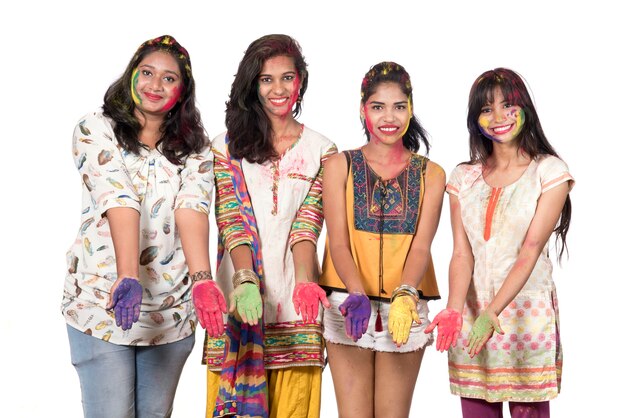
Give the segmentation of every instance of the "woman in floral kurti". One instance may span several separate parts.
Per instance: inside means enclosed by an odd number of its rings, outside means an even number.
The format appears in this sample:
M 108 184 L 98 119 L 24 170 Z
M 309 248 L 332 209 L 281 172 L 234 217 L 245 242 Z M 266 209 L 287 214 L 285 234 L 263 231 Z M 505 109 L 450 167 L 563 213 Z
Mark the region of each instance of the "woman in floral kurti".
M 141 45 L 121 78 L 107 90 L 103 110 L 84 115 L 74 131 L 73 156 L 83 182 L 82 222 L 76 240 L 67 254 L 68 272 L 65 283 L 62 311 L 67 322 L 72 359 L 80 378 L 85 417 L 169 416 L 180 373 L 194 343 L 195 316 L 190 296 L 192 281 L 188 274 L 209 270 L 207 242 L 210 195 L 213 185 L 212 155 L 195 104 L 194 84 L 188 52 L 169 35 L 147 41 Z
M 435 317 L 428 331 L 438 326 L 437 349 L 448 350 L 451 393 L 461 396 L 463 417 L 502 417 L 502 402 L 508 400 L 512 418 L 549 416 L 549 401 L 559 393 L 562 361 L 556 291 L 551 275 L 552 265 L 548 257 L 548 240 L 554 230 L 564 247 L 571 211 L 568 193 L 573 185 L 573 178 L 545 137 L 533 104 L 521 77 L 511 70 L 499 68 L 482 74 L 475 82 L 470 93 L 468 123 L 470 133 L 471 161 L 456 167 L 448 183 L 455 250 L 450 266 L 450 290 L 447 308 Z
M 213 139 L 216 182 L 216 214 L 221 246 L 216 280 L 230 300 L 230 314 L 225 337 L 209 333 L 205 347 L 205 360 L 208 366 L 207 416 L 246 416 L 308 418 L 319 417 L 320 409 L 322 368 L 324 363 L 319 303 L 328 304 L 324 291 L 317 285 L 318 267 L 315 245 L 322 226 L 321 197 L 322 163 L 337 149 L 328 139 L 295 120 L 307 85 L 306 64 L 296 41 L 285 35 L 267 35 L 252 42 L 243 57 L 233 83 L 226 113 L 227 132 Z M 217 311 L 220 298 L 215 296 L 212 305 Z

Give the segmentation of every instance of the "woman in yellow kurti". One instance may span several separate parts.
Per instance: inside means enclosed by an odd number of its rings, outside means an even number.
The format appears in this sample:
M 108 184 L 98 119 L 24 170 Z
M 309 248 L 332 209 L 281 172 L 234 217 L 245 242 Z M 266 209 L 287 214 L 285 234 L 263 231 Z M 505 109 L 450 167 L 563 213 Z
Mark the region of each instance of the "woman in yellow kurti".
M 422 332 L 428 323 L 426 299 L 439 299 L 430 253 L 430 247 L 438 225 L 444 191 L 445 173 L 437 164 L 416 153 L 420 146 L 429 147 L 425 132 L 412 112 L 413 98 L 409 75 L 402 66 L 391 62 L 382 62 L 371 68 L 362 81 L 361 117 L 368 142 L 365 146 L 331 157 L 326 165 L 323 191 L 325 216 L 328 228 L 328 240 L 320 284 L 332 293 L 328 296 L 332 307 L 324 312 L 324 332 L 340 417 L 408 416 L 415 385 L 425 347 L 430 343 L 430 337 Z

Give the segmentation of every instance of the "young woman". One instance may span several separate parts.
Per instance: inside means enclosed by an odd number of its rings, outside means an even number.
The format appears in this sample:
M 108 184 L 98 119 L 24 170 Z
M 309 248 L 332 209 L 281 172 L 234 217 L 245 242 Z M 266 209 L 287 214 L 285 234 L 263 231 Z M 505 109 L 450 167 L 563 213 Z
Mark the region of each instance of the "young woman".
M 140 46 L 123 74 L 106 92 L 102 110 L 85 115 L 74 130 L 73 157 L 83 181 L 82 223 L 76 239 L 68 253 L 68 272 L 65 283 L 62 311 L 66 319 L 72 360 L 80 379 L 84 412 L 87 417 L 170 416 L 176 387 L 184 364 L 194 344 L 195 315 L 191 301 L 191 286 L 195 279 L 205 277 L 210 268 L 207 245 L 210 196 L 213 185 L 212 155 L 195 102 L 195 86 L 188 53 L 173 37 L 165 35 L 145 42 Z
M 562 244 L 559 258 L 563 252 L 570 219 L 571 207 L 568 194 L 573 185 L 573 178 L 544 135 L 536 110 L 521 77 L 509 69 L 499 68 L 482 74 L 474 83 L 470 92 L 467 124 L 470 134 L 470 162 L 455 167 L 448 184 L 454 242 L 454 250 L 450 266 L 450 290 L 447 308 L 437 315 L 426 332 L 438 327 L 437 350 L 449 350 L 449 372 L 452 393 L 461 396 L 463 417 L 502 417 L 502 402 L 508 400 L 512 418 L 549 417 L 549 401 L 559 393 L 562 361 L 558 324 L 558 307 L 554 283 L 551 276 L 552 264 L 548 257 L 548 241 L 553 231 Z M 458 336 L 462 343 L 456 344 Z
M 328 239 L 320 284 L 331 292 L 329 299 L 332 307 L 326 310 L 324 318 L 324 332 L 340 417 L 407 417 L 409 413 L 414 388 L 425 347 L 431 339 L 422 332 L 428 323 L 426 299 L 439 299 L 431 258 L 430 247 L 439 222 L 445 183 L 445 173 L 438 165 L 417 154 L 421 144 L 429 151 L 426 133 L 413 113 L 413 97 L 409 75 L 402 66 L 391 62 L 382 62 L 372 67 L 363 79 L 361 89 L 361 117 L 368 142 L 363 147 L 333 156 L 326 164 L 324 183 L 324 213 L 327 219 Z
M 328 139 L 296 121 L 307 86 L 308 75 L 299 44 L 287 35 L 266 35 L 252 42 L 244 54 L 233 83 L 226 112 L 227 132 L 214 139 L 216 190 L 216 213 L 221 247 L 218 259 L 217 281 L 230 300 L 230 313 L 225 338 L 206 338 L 205 359 L 208 365 L 207 416 L 318 417 L 320 412 L 321 376 L 324 362 L 319 303 L 328 304 L 323 290 L 316 285 L 319 272 L 315 246 L 323 223 L 321 203 L 322 164 L 337 149 Z M 219 296 L 208 301 L 207 306 L 219 307 Z

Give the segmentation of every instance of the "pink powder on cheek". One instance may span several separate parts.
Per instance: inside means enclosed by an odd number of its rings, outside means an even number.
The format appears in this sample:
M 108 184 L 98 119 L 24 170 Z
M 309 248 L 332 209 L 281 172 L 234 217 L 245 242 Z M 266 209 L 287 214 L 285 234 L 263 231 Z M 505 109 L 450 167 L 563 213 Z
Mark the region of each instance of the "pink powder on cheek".
M 295 105 L 299 97 L 300 87 L 300 80 L 298 75 L 296 75 L 293 82 L 293 90 L 290 99 L 289 98 L 290 108 L 291 108 Z
M 162 110 L 164 112 L 166 112 L 172 109 L 180 98 L 180 94 L 182 89 L 181 86 L 180 86 L 173 89 L 172 94 L 170 101 L 165 104 Z

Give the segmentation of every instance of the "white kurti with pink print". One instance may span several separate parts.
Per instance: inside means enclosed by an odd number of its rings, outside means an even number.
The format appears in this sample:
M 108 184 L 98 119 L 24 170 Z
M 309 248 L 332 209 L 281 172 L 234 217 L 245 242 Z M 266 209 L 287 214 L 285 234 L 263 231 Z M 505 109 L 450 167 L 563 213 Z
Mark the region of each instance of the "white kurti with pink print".
M 490 402 L 511 401 L 543 401 L 555 398 L 560 389 L 562 354 L 559 340 L 557 299 L 552 274 L 552 264 L 548 256 L 548 243 L 544 248 L 527 282 L 517 296 L 499 316 L 504 335 L 494 334 L 480 353 L 471 360 L 464 346 L 475 319 L 493 299 L 516 261 L 527 232 L 535 213 L 540 195 L 564 182 L 574 183 L 566 164 L 556 157 L 543 155 L 532 161 L 520 178 L 512 184 L 501 188 L 492 188 L 483 179 L 481 165 L 462 164 L 454 169 L 447 187 L 447 192 L 459 198 L 462 221 L 474 254 L 474 271 L 463 314 L 463 329 L 456 348 L 449 349 L 449 373 L 452 393 L 463 397 L 484 399 Z

